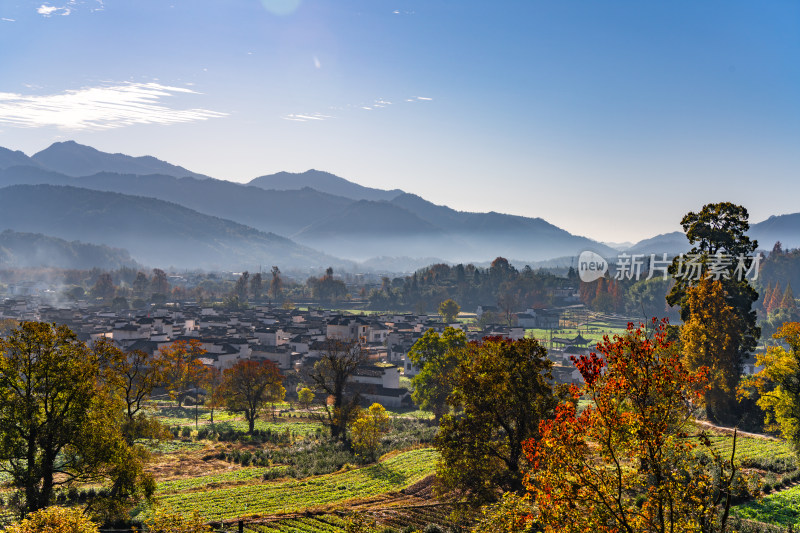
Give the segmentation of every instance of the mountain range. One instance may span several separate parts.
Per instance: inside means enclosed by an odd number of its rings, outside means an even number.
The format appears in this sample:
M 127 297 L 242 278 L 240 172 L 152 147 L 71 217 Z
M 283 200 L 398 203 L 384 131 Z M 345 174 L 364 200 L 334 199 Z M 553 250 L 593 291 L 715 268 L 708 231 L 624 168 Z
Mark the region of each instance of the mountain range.
M 32 156 L 0 147 L 0 229 L 42 233 L 56 237 L 126 248 L 136 260 L 151 265 L 210 268 L 254 268 L 259 264 L 294 268 L 354 267 L 353 261 L 365 262 L 363 266 L 392 263 L 386 258 L 401 257 L 406 268 L 417 259 L 457 262 L 483 262 L 501 256 L 532 263 L 576 255 L 586 249 L 614 258 L 620 251 L 596 241 L 570 233 L 541 219 L 494 213 L 461 212 L 398 189 L 384 190 L 366 187 L 318 169 L 296 174 L 283 172 L 258 177 L 246 184 L 215 179 L 154 158 L 110 154 L 71 141 L 56 143 Z M 774 240 L 782 240 L 785 246 L 800 246 L 800 214 L 775 217 L 753 226 L 751 233 L 770 249 Z M 644 240 L 627 249 L 629 253 L 676 253 L 690 248 L 683 234 L 678 232 Z

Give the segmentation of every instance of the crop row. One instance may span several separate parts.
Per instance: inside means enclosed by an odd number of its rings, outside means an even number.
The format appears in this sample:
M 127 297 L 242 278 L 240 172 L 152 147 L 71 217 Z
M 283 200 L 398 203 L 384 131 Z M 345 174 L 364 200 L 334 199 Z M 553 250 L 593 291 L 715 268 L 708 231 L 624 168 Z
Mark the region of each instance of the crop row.
M 338 473 L 297 480 L 270 482 L 186 493 L 166 494 L 159 498 L 160 504 L 168 510 L 182 514 L 196 510 L 203 516 L 210 520 L 228 519 L 258 514 L 265 515 L 281 512 L 302 511 L 308 507 L 379 495 L 387 492 L 399 490 L 420 480 L 433 471 L 438 455 L 433 449 L 425 448 L 399 454 L 375 465 Z
M 315 533 L 340 533 L 346 530 L 346 521 L 340 518 L 331 515 L 322 517 L 309 517 L 288 519 L 268 524 L 253 525 L 249 525 L 244 529 L 248 533 L 272 533 L 279 532 L 283 533 L 290 532 Z
M 785 442 L 781 441 L 754 437 L 737 436 L 736 441 L 736 458 L 740 460 L 749 459 L 773 459 L 790 458 L 794 456 L 794 452 L 791 446 Z M 708 436 L 714 449 L 719 452 L 723 459 L 729 459 L 733 444 L 733 437 L 729 435 L 707 433 Z

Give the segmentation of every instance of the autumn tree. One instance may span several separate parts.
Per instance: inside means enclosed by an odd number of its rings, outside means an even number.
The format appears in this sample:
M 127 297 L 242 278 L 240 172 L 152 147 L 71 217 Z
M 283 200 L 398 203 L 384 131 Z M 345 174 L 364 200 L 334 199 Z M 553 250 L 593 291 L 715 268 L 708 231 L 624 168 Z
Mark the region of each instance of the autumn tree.
M 145 404 L 150 398 L 154 389 L 163 383 L 166 370 L 165 360 L 143 351 L 122 352 L 110 339 L 101 339 L 94 344 L 93 348 L 100 355 L 104 369 L 104 378 L 114 394 L 121 399 L 124 409 L 124 422 L 121 429 L 128 444 L 132 447 L 137 439 L 146 438 L 161 438 L 161 423 L 146 415 L 144 410 Z
M 546 356 L 546 349 L 534 339 L 511 340 L 495 337 L 488 337 L 479 342 L 472 342 L 461 348 L 464 352 L 456 371 L 454 390 L 448 401 L 452 407 L 461 409 L 459 414 L 445 414 L 435 439 L 435 444 L 442 457 L 436 471 L 442 487 L 450 491 L 458 491 L 464 502 L 474 505 L 495 501 L 499 490 L 519 491 L 523 489 L 523 469 L 525 462 L 522 443 L 538 436 L 540 422 L 552 416 L 557 400 L 553 390 L 551 370 L 552 363 Z
M 345 284 L 342 280 L 334 278 L 334 271 L 332 267 L 328 267 L 323 276 L 319 278 L 313 277 L 309 278 L 307 282 L 312 291 L 313 296 L 322 300 L 330 302 L 334 302 L 342 298 L 346 295 L 347 289 Z
M 422 408 L 433 412 L 437 423 L 450 409 L 448 399 L 455 385 L 455 374 L 462 357 L 467 353 L 464 349 L 467 343 L 466 334 L 463 330 L 447 327 L 441 335 L 432 329 L 428 330 L 411 348 L 408 355 L 409 359 L 419 368 L 419 372 L 412 379 L 414 390 L 412 397 L 413 402 Z
M 453 323 L 458 315 L 460 311 L 460 307 L 453 299 L 447 299 L 440 303 L 438 310 L 439 314 L 442 318 L 445 323 Z
M 666 327 L 654 319 L 651 328 L 629 326 L 625 335 L 604 338 L 594 353 L 574 359 L 584 381 L 583 387 L 572 387 L 570 395 L 557 407 L 554 419 L 541 422 L 539 438 L 527 442 L 526 449 L 530 466 L 526 483 L 536 503 L 536 519 L 546 532 L 694 532 L 724 532 L 734 488 L 742 481 L 733 462 L 734 449 L 729 458 L 720 457 L 703 432 L 691 439 L 693 416 L 691 406 L 701 400 L 708 373 L 706 368 L 693 371 L 687 368 L 679 350 L 667 340 Z M 577 408 L 581 397 L 591 400 L 581 411 Z M 712 460 L 705 465 L 700 459 L 700 451 Z
M 167 275 L 163 270 L 156 268 L 152 270 L 152 276 L 150 282 L 150 289 L 153 296 L 157 295 L 161 295 L 165 297 L 170 293 L 170 286 Z
M 314 394 L 312 390 L 307 387 L 302 387 L 298 392 L 298 400 L 300 404 L 304 409 L 308 410 L 310 406 L 314 399 Z
M 263 279 L 260 271 L 252 276 L 250 283 L 250 291 L 254 302 L 260 301 L 262 296 L 263 290 Z
M 234 289 L 234 295 L 238 298 L 239 302 L 246 302 L 248 299 L 248 285 L 250 276 L 248 271 L 244 271 L 237 280 Z
M 204 364 L 198 359 L 206 354 L 201 342 L 194 339 L 188 341 L 182 340 L 175 341 L 171 345 L 163 347 L 159 350 L 164 367 L 164 381 L 167 387 L 170 397 L 175 399 L 179 408 L 188 394 L 190 387 L 197 387 L 204 374 Z
M 143 272 L 139 271 L 136 276 L 132 284 L 133 296 L 137 299 L 145 299 L 148 285 L 148 281 L 147 277 Z
M 343 341 L 335 338 L 328 338 L 325 342 L 325 347 L 318 362 L 312 368 L 305 371 L 305 381 L 313 385 L 316 390 L 326 396 L 328 400 L 323 403 L 324 411 L 322 422 L 330 428 L 331 438 L 346 442 L 347 437 L 347 426 L 355 414 L 359 404 L 359 395 L 348 381 L 359 365 L 366 361 L 366 356 L 359 343 Z
M 380 445 L 380 437 L 389 430 L 389 418 L 384 407 L 380 404 L 374 403 L 366 410 L 362 410 L 351 425 L 352 443 L 356 452 L 366 458 L 372 458 Z
M 692 247 L 688 254 L 676 257 L 669 270 L 675 281 L 666 301 L 671 305 L 680 305 L 682 322 L 687 323 L 691 320 L 691 308 L 688 304 L 689 288 L 699 284 L 703 278 L 711 278 L 720 282 L 725 300 L 737 317 L 736 323 L 740 330 L 736 340 L 735 359 L 727 359 L 732 365 L 728 372 L 734 373 L 739 370 L 741 364 L 755 348 L 760 334 L 760 329 L 756 324 L 756 313 L 752 306 L 758 299 L 758 294 L 747 278 L 747 270 L 754 265 L 748 260 L 757 248 L 757 242 L 746 236 L 749 229 L 748 212 L 744 207 L 725 202 L 705 205 L 699 213 L 690 212 L 682 218 L 681 224 Z M 729 419 L 735 418 L 735 413 L 727 413 Z M 750 277 L 755 277 L 758 272 L 752 272 Z M 733 405 L 730 397 L 728 404 Z M 697 266 L 690 266 L 691 261 Z
M 281 271 L 277 266 L 273 266 L 271 270 L 271 275 L 272 275 L 270 283 L 269 291 L 271 299 L 276 302 L 280 300 L 282 293 L 282 288 L 283 284 L 281 276 Z
M 109 273 L 101 273 L 98 277 L 90 292 L 93 298 L 101 298 L 104 300 L 110 300 L 114 296 L 116 288 L 115 288 L 112 277 Z
M 260 411 L 267 405 L 284 398 L 285 390 L 282 384 L 283 378 L 276 364 L 268 360 L 257 361 L 253 360 L 244 360 L 237 363 L 232 367 L 223 371 L 223 380 L 220 391 L 220 396 L 229 411 L 243 413 L 248 423 L 248 432 L 252 434 Z
M 757 355 L 757 363 L 762 369 L 756 374 L 747 378 L 740 386 L 740 393 L 748 397 L 753 390 L 758 392 L 757 404 L 764 412 L 767 429 L 780 432 L 785 439 L 793 444 L 796 450 L 800 455 L 800 322 L 787 322 L 772 336 L 781 342 L 781 345 L 769 347 L 765 353 Z
M 680 337 L 685 362 L 689 370 L 696 371 L 702 367 L 709 368 L 709 379 L 708 386 L 704 393 L 704 398 L 707 414 L 712 420 L 727 422 L 737 421 L 730 415 L 736 412 L 736 390 L 742 371 L 741 361 L 738 350 L 741 344 L 741 337 L 744 329 L 739 316 L 728 302 L 721 281 L 705 278 L 696 285 L 687 289 L 687 296 L 684 303 L 689 312 L 689 319 L 681 328 Z
M 155 487 L 151 479 L 143 473 L 141 456 L 126 443 L 121 427 L 122 404 L 106 385 L 99 354 L 82 343 L 67 327 L 35 322 L 25 322 L 0 341 L 0 446 L 0 469 L 9 475 L 13 486 L 21 490 L 23 515 L 48 506 L 52 502 L 55 487 L 83 482 L 100 483 L 110 479 L 122 489 L 111 496 L 118 499 L 108 505 L 115 510 L 126 508 L 141 497 L 150 497 Z

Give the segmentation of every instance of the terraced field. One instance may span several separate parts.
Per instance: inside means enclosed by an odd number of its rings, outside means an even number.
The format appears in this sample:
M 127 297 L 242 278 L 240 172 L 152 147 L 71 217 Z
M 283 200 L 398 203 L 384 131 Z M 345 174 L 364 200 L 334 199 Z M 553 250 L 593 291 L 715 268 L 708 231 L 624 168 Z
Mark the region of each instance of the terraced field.
M 745 458 L 760 459 L 767 459 L 790 458 L 794 455 L 792 447 L 788 444 L 782 441 L 771 440 L 753 437 L 737 436 L 736 443 L 736 458 L 740 460 Z M 732 449 L 733 441 L 732 437 L 728 435 L 713 434 L 709 436 L 714 448 L 721 453 L 722 457 L 729 458 Z
M 243 469 L 250 472 L 241 480 L 253 482 L 235 487 L 207 489 L 199 482 L 188 479 L 183 487 L 177 483 L 169 485 L 163 483 L 159 486 L 158 497 L 160 505 L 173 512 L 184 513 L 196 510 L 208 520 L 222 520 L 248 516 L 304 511 L 308 508 L 371 497 L 402 489 L 420 480 L 433 472 L 438 455 L 432 448 L 423 448 L 394 455 L 375 465 L 343 472 L 297 480 L 261 482 L 254 477 L 260 469 Z M 218 483 L 229 479 L 226 473 L 211 483 Z M 148 515 L 149 510 L 143 510 L 142 516 Z

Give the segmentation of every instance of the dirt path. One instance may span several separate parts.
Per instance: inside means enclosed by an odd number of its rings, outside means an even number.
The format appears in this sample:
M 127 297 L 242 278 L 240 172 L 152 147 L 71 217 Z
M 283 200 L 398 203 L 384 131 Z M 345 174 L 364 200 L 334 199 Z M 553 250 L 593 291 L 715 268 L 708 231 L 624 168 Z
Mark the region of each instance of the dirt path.
M 695 419 L 695 423 L 699 425 L 722 433 L 733 434 L 735 428 L 732 428 L 715 425 L 707 421 Z M 781 439 L 767 435 L 736 430 L 737 435 L 755 438 L 758 438 L 766 440 L 778 441 Z

